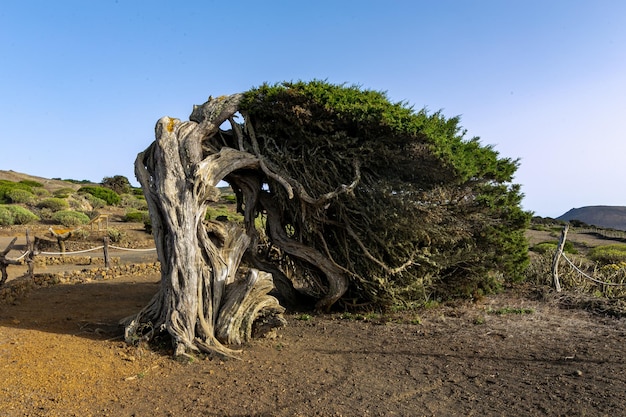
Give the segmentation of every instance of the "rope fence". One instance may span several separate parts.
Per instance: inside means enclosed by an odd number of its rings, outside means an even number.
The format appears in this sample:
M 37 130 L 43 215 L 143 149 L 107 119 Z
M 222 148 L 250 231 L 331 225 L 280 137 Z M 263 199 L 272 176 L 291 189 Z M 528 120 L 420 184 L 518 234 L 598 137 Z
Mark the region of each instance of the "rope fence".
M 553 280 L 554 286 L 557 292 L 561 292 L 561 286 L 559 280 L 559 276 L 558 267 L 560 258 L 563 257 L 570 266 L 583 277 L 597 284 L 603 285 L 605 286 L 622 287 L 626 286 L 626 283 L 621 283 L 609 282 L 595 278 L 586 273 L 579 268 L 565 255 L 564 250 L 565 242 L 570 225 L 566 225 L 562 231 L 561 235 L 553 261 L 552 268 Z
M 15 261 L 20 261 L 28 255 L 30 254 L 30 251 L 27 251 L 22 254 L 22 255 L 17 258 L 15 258 Z
M 55 252 L 49 251 L 39 251 L 33 243 L 27 229 L 26 234 L 26 251 L 16 258 L 10 258 L 6 255 L 12 250 L 17 238 L 16 236 L 4 250 L 0 251 L 0 268 L 1 272 L 0 279 L 0 286 L 6 282 L 8 278 L 7 267 L 10 265 L 23 265 L 24 261 L 28 266 L 28 275 L 34 278 L 34 258 L 39 255 L 54 257 L 57 256 L 63 257 L 64 256 L 78 255 L 90 252 L 103 250 L 104 264 L 107 269 L 110 267 L 110 262 L 109 249 L 113 249 L 117 251 L 140 252 L 146 253 L 156 251 L 156 247 L 152 248 L 127 248 L 111 245 L 109 245 L 109 239 L 105 236 L 103 245 L 86 249 L 73 251 L 65 251 L 65 246 L 59 240 L 60 251 Z
M 46 252 L 42 251 L 37 253 L 37 254 L 53 256 L 70 255 L 80 254 L 102 249 L 104 248 L 104 245 L 92 248 L 78 251 L 73 251 L 67 252 L 69 251 L 61 252 Z
M 114 248 L 114 249 L 126 251 L 143 252 L 155 251 L 157 249 L 155 248 L 143 248 L 145 249 L 128 248 L 118 247 L 113 245 L 109 245 L 110 248 Z
M 102 245 L 100 246 L 91 248 L 83 250 L 78 251 L 64 252 L 43 252 L 45 251 L 38 252 L 38 254 L 51 256 L 72 255 L 90 252 L 102 249 L 106 246 Z M 142 252 L 147 252 L 154 251 L 157 249 L 155 248 L 136 249 L 132 248 L 125 248 L 112 245 L 107 246 L 117 250 L 125 251 Z
M 602 281 L 595 278 L 587 274 L 583 271 L 578 268 L 570 259 L 565 256 L 565 254 L 560 255 L 568 262 L 571 267 L 581 275 L 586 278 L 598 284 L 610 286 L 616 286 L 620 287 L 622 286 L 626 286 L 626 283 L 617 283 Z

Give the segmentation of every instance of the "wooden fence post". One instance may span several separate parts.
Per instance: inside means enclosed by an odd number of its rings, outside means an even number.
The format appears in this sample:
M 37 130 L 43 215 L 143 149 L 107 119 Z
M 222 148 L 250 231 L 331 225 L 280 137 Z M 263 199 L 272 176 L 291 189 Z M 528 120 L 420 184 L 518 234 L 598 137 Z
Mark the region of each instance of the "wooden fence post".
M 569 228 L 569 224 L 566 224 L 564 228 L 561 233 L 561 235 L 555 255 L 553 261 L 552 267 L 553 281 L 555 288 L 557 292 L 561 292 L 561 288 L 559 280 L 558 271 L 559 260 L 563 252 L 567 234 Z
M 20 261 L 15 260 L 7 258 L 6 255 L 10 252 L 16 241 L 18 237 L 14 237 L 9 244 L 0 254 L 0 286 L 6 282 L 8 278 L 8 274 L 7 269 L 8 265 L 16 265 L 20 264 Z
M 109 239 L 106 235 L 103 239 L 104 243 L 103 245 L 104 255 L 104 265 L 106 269 L 110 268 L 110 260 L 108 251 Z
M 26 248 L 27 252 L 26 257 L 26 261 L 28 268 L 28 273 L 27 271 L 28 276 L 32 279 L 34 278 L 34 267 L 35 247 L 35 243 L 31 240 L 30 235 L 29 229 L 26 229 Z

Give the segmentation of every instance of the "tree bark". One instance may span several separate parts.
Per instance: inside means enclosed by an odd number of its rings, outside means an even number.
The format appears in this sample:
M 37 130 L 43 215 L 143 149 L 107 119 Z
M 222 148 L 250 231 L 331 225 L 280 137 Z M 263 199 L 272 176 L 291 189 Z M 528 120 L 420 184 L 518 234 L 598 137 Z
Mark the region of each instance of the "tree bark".
M 343 270 L 330 259 L 315 249 L 289 238 L 284 229 L 280 227 L 280 221 L 276 218 L 279 212 L 270 196 L 264 192 L 259 195 L 263 205 L 266 208 L 268 217 L 267 228 L 272 241 L 276 243 L 282 250 L 291 255 L 299 258 L 319 268 L 326 276 L 328 283 L 328 290 L 325 296 L 316 302 L 316 309 L 322 311 L 328 311 L 336 301 L 344 295 L 348 287 L 348 281 Z
M 234 352 L 222 344 L 241 344 L 252 337 L 253 324 L 257 318 L 273 317 L 275 326 L 285 325 L 281 315 L 283 310 L 275 298 L 267 294 L 272 288 L 270 275 L 251 271 L 245 278 L 236 275 L 241 260 L 251 240 L 243 229 L 235 225 L 216 222 L 203 222 L 208 203 L 219 198 L 218 182 L 231 172 L 240 169 L 258 169 L 259 161 L 254 155 L 226 147 L 203 158 L 202 140 L 216 133 L 221 123 L 234 114 L 241 96 L 234 95 L 211 100 L 195 109 L 188 123 L 165 116 L 156 123 L 156 141 L 137 157 L 135 167 L 137 177 L 142 186 L 149 208 L 158 257 L 161 263 L 161 288 L 150 303 L 137 316 L 125 319 L 126 328 L 125 335 L 128 342 L 151 338 L 158 332 L 167 331 L 172 337 L 176 356 L 191 351 L 200 351 L 230 355 Z
M 352 190 L 358 182 L 360 174 L 358 163 L 356 167 L 357 176 L 352 184 L 315 198 L 309 196 L 304 186 L 275 168 L 262 155 L 252 124 L 246 119 L 244 129 L 233 121 L 243 95 L 237 94 L 211 99 L 202 106 L 195 106 L 188 122 L 163 116 L 157 123 L 155 130 L 156 140 L 136 158 L 135 171 L 144 192 L 150 213 L 153 233 L 162 270 L 160 291 L 138 315 L 125 320 L 127 342 L 152 338 L 156 333 L 166 331 L 172 336 L 176 355 L 197 350 L 232 355 L 232 351 L 222 344 L 241 344 L 256 334 L 266 333 L 283 325 L 282 308 L 270 292 L 277 289 L 283 299 L 293 303 L 301 299 L 292 282 L 280 268 L 263 261 L 256 251 L 261 236 L 254 226 L 258 213 L 265 212 L 267 221 L 266 231 L 271 242 L 285 253 L 324 275 L 328 285 L 315 307 L 320 310 L 327 310 L 346 292 L 348 285 L 347 272 L 328 255 L 286 234 L 283 213 L 266 188 L 268 182 L 283 188 L 289 199 L 297 199 L 296 204 L 318 207 L 340 194 Z M 220 199 L 220 193 L 216 186 L 223 179 L 230 183 L 237 196 L 239 210 L 243 213 L 245 228 L 231 224 L 204 220 L 208 203 Z M 237 275 L 244 254 L 249 266 L 263 270 L 250 269 L 243 275 Z M 233 129 L 224 133 L 218 127 L 228 119 Z
M 18 265 L 22 263 L 21 261 L 8 258 L 6 256 L 11 250 L 17 240 L 15 236 L 9 244 L 0 254 L 0 286 L 6 282 L 8 278 L 8 274 L 7 269 L 8 265 Z

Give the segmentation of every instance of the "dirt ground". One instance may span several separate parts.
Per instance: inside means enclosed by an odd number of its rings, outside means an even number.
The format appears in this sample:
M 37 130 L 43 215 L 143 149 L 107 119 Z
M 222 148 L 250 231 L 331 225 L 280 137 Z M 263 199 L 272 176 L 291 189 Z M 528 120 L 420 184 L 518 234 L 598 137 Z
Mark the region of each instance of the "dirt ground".
M 288 313 L 288 325 L 272 340 L 258 340 L 242 348 L 240 360 L 202 357 L 183 361 L 173 359 L 166 345 L 159 349 L 125 345 L 117 321 L 143 307 L 158 289 L 158 275 L 154 274 L 72 284 L 62 284 L 31 289 L 10 302 L 0 300 L 0 416 L 369 416 L 622 416 L 626 405 L 626 319 L 602 317 L 585 311 L 561 309 L 555 297 L 545 289 L 518 287 L 473 303 L 462 302 L 382 318 L 378 316 L 355 317 L 339 313 L 319 316 Z

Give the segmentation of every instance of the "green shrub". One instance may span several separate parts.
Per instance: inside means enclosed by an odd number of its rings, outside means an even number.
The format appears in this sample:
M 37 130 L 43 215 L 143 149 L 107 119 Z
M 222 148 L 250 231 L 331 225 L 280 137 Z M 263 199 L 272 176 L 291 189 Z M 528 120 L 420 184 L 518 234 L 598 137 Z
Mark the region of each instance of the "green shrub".
M 81 180 L 69 179 L 63 179 L 56 177 L 58 178 L 51 178 L 54 180 L 64 181 L 75 184 L 90 184 L 93 182 L 85 179 Z
M 41 208 L 39 209 L 38 210 L 38 214 L 42 220 L 47 222 L 51 220 L 54 213 L 53 211 L 47 208 Z
M 214 220 L 225 217 L 230 221 L 243 222 L 243 217 L 241 214 L 228 210 L 226 206 L 221 205 L 217 207 L 211 206 L 208 207 L 205 215 L 205 219 L 209 220 L 213 219 Z
M 33 193 L 37 196 L 41 198 L 47 197 L 51 196 L 51 193 L 47 190 L 44 188 L 33 188 Z
M 535 245 L 530 248 L 531 251 L 542 254 L 550 253 L 554 253 L 556 251 L 558 243 L 550 242 L 543 242 Z
M 17 188 L 26 190 L 32 192 L 32 187 L 31 187 L 26 184 L 11 181 L 7 180 L 0 180 L 0 187 L 5 187 L 8 189 Z
M 537 244 L 529 249 L 534 252 L 543 254 L 548 253 L 554 253 L 557 249 L 558 245 L 558 241 L 549 241 L 543 242 Z M 564 247 L 564 253 L 575 254 L 579 252 L 574 248 L 573 243 L 569 241 L 566 241 Z
M 61 198 L 67 198 L 71 195 L 76 192 L 73 188 L 66 187 L 57 190 L 53 192 L 54 197 Z
M 236 202 L 236 196 L 233 194 L 224 194 L 221 196 L 221 200 L 226 203 L 229 204 L 235 204 Z
M 39 220 L 39 217 L 37 216 L 29 210 L 23 207 L 15 205 L 8 206 L 8 208 L 11 212 L 13 216 L 14 220 L 14 224 L 27 224 Z
M 120 206 L 128 208 L 135 209 L 139 211 L 143 211 L 147 210 L 147 203 L 145 198 L 138 198 L 137 196 L 130 194 L 122 194 L 121 197 L 121 201 Z
M 72 194 L 67 200 L 69 204 L 70 209 L 76 211 L 85 212 L 92 211 L 93 207 L 89 201 L 85 194 Z
M 89 223 L 90 219 L 86 214 L 79 212 L 68 210 L 62 210 L 55 212 L 52 216 L 52 220 L 57 223 L 59 223 L 67 227 L 71 227 L 85 224 Z
M 33 193 L 32 187 L 25 184 L 18 183 L 6 180 L 0 180 L 0 203 L 10 202 L 6 194 L 12 190 L 19 189 L 27 191 Z
M 85 193 L 90 194 L 105 201 L 109 205 L 118 205 L 121 199 L 119 194 L 112 190 L 108 188 L 100 186 L 83 186 L 77 191 L 80 193 Z
M 14 220 L 13 216 L 11 212 L 8 208 L 4 206 L 0 206 L 0 226 L 10 226 L 14 224 Z
M 599 246 L 591 249 L 589 256 L 592 260 L 601 264 L 618 264 L 621 262 L 626 262 L 626 245 L 622 244 L 613 244 L 609 245 Z
M 37 207 L 42 209 L 45 208 L 55 212 L 62 210 L 65 210 L 69 208 L 69 204 L 67 200 L 60 198 L 51 197 L 53 198 L 47 198 L 38 203 Z
M 575 249 L 573 242 L 569 241 L 566 241 L 563 249 L 565 253 L 572 254 L 577 254 L 578 252 L 579 251 Z
M 29 204 L 34 202 L 36 198 L 34 194 L 26 190 L 15 188 L 17 189 L 8 190 L 5 195 L 9 202 L 15 204 Z
M 91 194 L 85 193 L 87 194 L 82 194 L 89 202 L 91 205 L 93 209 L 97 209 L 105 207 L 108 203 L 106 201 L 100 198 L 96 197 Z
M 43 187 L 43 184 L 33 180 L 22 180 L 18 182 L 21 184 L 22 184 L 35 188 L 40 187 L 38 188 Z
M 132 210 L 126 213 L 122 219 L 125 222 L 135 222 L 144 223 L 149 219 L 149 215 L 148 211 L 144 211 Z
M 110 228 L 107 230 L 107 234 L 111 242 L 116 243 L 118 243 L 122 241 L 126 236 L 126 234 L 118 229 L 114 228 Z

